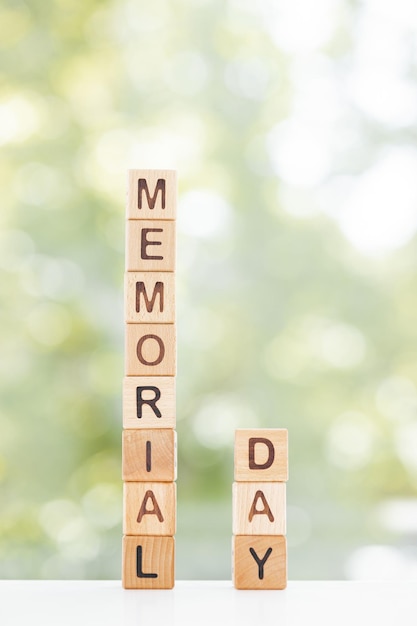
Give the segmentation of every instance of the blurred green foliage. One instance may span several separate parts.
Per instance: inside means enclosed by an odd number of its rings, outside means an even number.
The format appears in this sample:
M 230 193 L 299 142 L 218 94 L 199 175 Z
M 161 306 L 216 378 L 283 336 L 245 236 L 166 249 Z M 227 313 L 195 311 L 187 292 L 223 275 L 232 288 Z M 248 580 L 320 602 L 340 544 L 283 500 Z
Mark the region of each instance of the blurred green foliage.
M 323 189 L 329 204 L 343 202 L 344 190 L 333 193 L 332 183 L 346 177 L 355 184 L 382 151 L 405 142 L 412 147 L 415 131 L 362 110 L 343 87 L 362 41 L 354 35 L 364 7 L 345 1 L 333 1 L 331 25 L 323 32 L 301 12 L 295 24 L 321 36 L 307 48 L 270 28 L 281 23 L 272 2 L 203 0 L 141 1 L 4 0 L 0 9 L 1 80 L 0 87 L 0 178 L 2 193 L 0 265 L 2 287 L 0 385 L 0 576 L 10 578 L 115 578 L 120 576 L 121 532 L 121 385 L 123 374 L 124 173 L 128 167 L 176 167 L 179 171 L 181 201 L 178 224 L 178 425 L 179 449 L 177 567 L 178 578 L 230 578 L 231 498 L 234 429 L 238 427 L 288 427 L 290 434 L 290 480 L 288 484 L 288 531 L 290 578 L 340 578 L 356 574 L 354 557 L 365 546 L 390 545 L 406 563 L 415 558 L 410 547 L 417 531 L 397 505 L 414 502 L 417 479 L 417 378 L 415 312 L 417 305 L 417 257 L 412 225 L 403 245 L 369 256 L 349 239 L 332 211 L 322 209 Z M 301 167 L 307 153 L 314 171 L 326 146 L 330 163 L 321 180 L 291 181 L 285 152 L 279 155 L 285 123 L 301 109 L 308 111 L 319 140 L 299 155 Z M 314 99 L 321 95 L 332 111 L 343 110 L 335 122 Z M 332 76 L 334 92 L 328 96 L 322 75 Z M 371 224 L 364 219 L 363 231 L 378 230 L 378 217 Z

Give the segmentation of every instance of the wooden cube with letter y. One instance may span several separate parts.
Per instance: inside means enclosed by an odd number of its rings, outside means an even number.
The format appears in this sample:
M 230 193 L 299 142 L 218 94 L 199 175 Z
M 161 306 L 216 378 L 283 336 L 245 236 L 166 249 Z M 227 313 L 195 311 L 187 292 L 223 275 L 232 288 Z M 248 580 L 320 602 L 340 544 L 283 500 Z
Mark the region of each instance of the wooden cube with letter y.
M 233 536 L 232 558 L 233 582 L 236 589 L 285 589 L 287 584 L 287 557 L 286 536 L 271 536 L 264 535 L 260 536 Z

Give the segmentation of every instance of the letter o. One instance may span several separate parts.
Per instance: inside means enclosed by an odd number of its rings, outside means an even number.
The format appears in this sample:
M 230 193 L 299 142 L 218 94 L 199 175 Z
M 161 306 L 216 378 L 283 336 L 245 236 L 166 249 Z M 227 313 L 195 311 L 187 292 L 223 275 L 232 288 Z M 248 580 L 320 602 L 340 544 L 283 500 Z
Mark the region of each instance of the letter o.
M 164 358 L 165 354 L 165 347 L 163 342 L 161 338 L 156 335 L 152 334 L 148 334 L 140 338 L 137 344 L 136 354 L 139 360 L 143 365 L 150 366 L 155 366 L 161 363 Z M 159 347 L 159 353 L 157 357 L 154 361 L 147 361 L 144 357 L 142 353 L 142 349 L 144 342 L 149 339 L 152 339 L 156 341 Z

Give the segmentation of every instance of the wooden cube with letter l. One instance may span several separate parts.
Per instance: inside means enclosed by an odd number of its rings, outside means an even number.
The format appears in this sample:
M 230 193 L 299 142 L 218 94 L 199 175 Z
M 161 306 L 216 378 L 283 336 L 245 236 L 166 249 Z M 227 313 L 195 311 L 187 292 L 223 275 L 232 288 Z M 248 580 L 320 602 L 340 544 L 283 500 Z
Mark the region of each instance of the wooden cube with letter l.
M 125 589 L 173 589 L 174 582 L 175 539 L 171 536 L 123 536 L 122 570 L 122 584 Z

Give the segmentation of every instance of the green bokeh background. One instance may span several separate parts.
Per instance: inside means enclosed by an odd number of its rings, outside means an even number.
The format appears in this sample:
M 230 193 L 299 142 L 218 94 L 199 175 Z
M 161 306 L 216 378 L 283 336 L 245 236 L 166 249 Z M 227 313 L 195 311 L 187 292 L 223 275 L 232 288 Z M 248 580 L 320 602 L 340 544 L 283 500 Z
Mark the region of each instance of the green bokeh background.
M 5 0 L 0 7 L 1 80 L 0 84 L 1 284 L 0 333 L 0 576 L 7 578 L 119 578 L 121 547 L 121 386 L 123 374 L 124 177 L 128 167 L 178 168 L 180 199 L 178 225 L 178 403 L 177 426 L 179 447 L 177 578 L 230 578 L 231 510 L 234 429 L 240 427 L 287 427 L 290 435 L 290 480 L 288 484 L 289 576 L 294 579 L 346 578 L 388 572 L 401 577 L 416 571 L 417 400 L 416 379 L 417 252 L 412 222 L 403 241 L 370 254 L 350 239 L 331 210 L 344 200 L 343 180 L 355 185 L 382 153 L 406 144 L 409 151 L 415 151 L 416 119 L 384 119 L 358 105 L 347 86 L 366 33 L 361 35 L 361 21 L 373 3 L 320 0 L 311 17 L 303 3 L 204 0 L 140 1 Z M 282 131 L 298 114 L 318 139 L 309 146 L 313 179 L 297 180 L 297 166 L 289 172 Z M 416 39 L 405 9 L 398 25 L 386 17 L 387 32 L 404 33 L 404 70 L 410 89 L 416 89 Z M 363 232 L 378 231 L 378 213 L 371 222 L 364 217 Z M 327 150 L 327 169 L 317 175 L 323 148 Z M 293 3 L 298 16 L 283 20 Z M 301 142 L 300 169 L 307 157 Z M 384 72 L 384 58 L 373 60 Z M 314 37 L 295 37 L 297 29 Z

